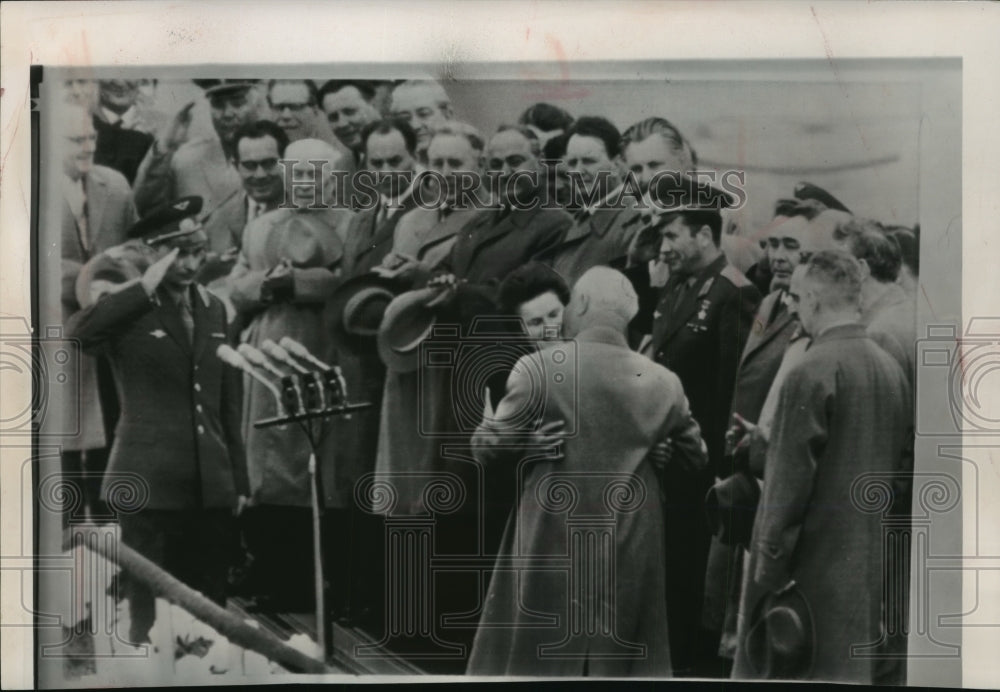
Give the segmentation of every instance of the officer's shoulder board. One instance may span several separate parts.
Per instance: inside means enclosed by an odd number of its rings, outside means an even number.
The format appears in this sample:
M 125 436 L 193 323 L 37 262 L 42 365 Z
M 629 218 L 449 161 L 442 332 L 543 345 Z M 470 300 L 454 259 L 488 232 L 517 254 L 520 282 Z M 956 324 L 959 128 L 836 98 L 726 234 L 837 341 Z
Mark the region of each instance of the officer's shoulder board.
M 731 264 L 728 264 L 721 270 L 720 275 L 729 281 L 737 290 L 753 284 L 741 271 Z

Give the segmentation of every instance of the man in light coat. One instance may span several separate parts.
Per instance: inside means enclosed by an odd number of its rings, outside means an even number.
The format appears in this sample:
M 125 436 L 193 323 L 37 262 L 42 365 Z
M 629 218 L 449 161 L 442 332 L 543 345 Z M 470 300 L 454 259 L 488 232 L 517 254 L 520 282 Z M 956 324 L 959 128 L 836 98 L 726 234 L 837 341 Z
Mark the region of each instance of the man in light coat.
M 232 301 L 242 319 L 249 322 L 242 341 L 259 348 L 265 340 L 279 341 L 285 335 L 299 342 L 325 363 L 336 363 L 336 351 L 330 336 L 329 299 L 340 282 L 340 267 L 346 230 L 353 214 L 346 209 L 309 208 L 314 196 L 329 194 L 340 155 L 332 146 L 320 140 L 304 139 L 289 145 L 285 157 L 295 162 L 288 198 L 296 206 L 267 213 L 247 225 L 241 254 L 229 277 Z M 277 599 L 276 607 L 309 609 L 311 571 L 310 484 L 308 465 L 311 449 L 308 439 L 298 427 L 254 429 L 254 421 L 279 415 L 272 394 L 259 383 L 248 378 L 243 423 L 248 452 L 247 462 L 253 511 L 248 514 L 247 538 L 250 550 L 262 568 L 263 592 Z M 322 476 L 326 507 L 332 510 L 347 506 L 353 485 L 333 433 L 335 423 L 328 420 L 319 425 L 317 461 Z M 323 181 L 315 180 L 312 161 L 323 161 Z
M 748 653 L 746 636 L 758 604 L 767 595 L 797 589 L 811 610 L 815 639 L 806 645 L 815 653 L 805 677 L 816 680 L 873 684 L 877 670 L 875 659 L 852 654 L 852 647 L 879 642 L 883 624 L 883 517 L 887 507 L 873 507 L 864 488 L 865 474 L 889 474 L 898 471 L 910 419 L 908 383 L 897 363 L 865 334 L 860 318 L 861 266 L 844 252 L 823 251 L 811 257 L 799 292 L 791 293 L 803 327 L 813 339 L 801 360 L 789 371 L 780 392 L 766 457 L 764 488 L 756 516 L 742 610 L 747 614 L 739 634 L 733 678 L 765 677 L 765 671 L 756 669 Z
M 485 462 L 517 464 L 522 491 L 505 536 L 470 657 L 469 675 L 669 676 L 671 672 L 663 545 L 664 516 L 655 470 L 646 457 L 658 440 L 673 437 L 674 450 L 707 465 L 704 446 L 677 376 L 628 349 L 624 331 L 638 309 L 637 296 L 625 276 L 610 268 L 594 267 L 579 279 L 566 310 L 564 328 L 576 343 L 557 342 L 521 359 L 509 376 L 506 393 L 492 417 L 485 419 L 472 438 L 477 457 Z M 563 421 L 562 457 L 532 443 L 534 435 L 558 429 Z M 609 547 L 584 554 L 578 550 L 590 538 Z M 599 584 L 586 581 L 594 570 L 611 578 Z M 526 410 L 539 411 L 541 424 L 532 416 L 523 416 Z

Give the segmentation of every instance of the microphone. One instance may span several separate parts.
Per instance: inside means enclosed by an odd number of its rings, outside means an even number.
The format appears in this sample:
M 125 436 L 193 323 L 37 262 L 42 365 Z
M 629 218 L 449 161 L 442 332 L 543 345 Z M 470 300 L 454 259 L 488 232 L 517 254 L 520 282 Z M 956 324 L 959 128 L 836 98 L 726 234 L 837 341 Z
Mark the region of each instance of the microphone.
M 340 368 L 336 366 L 331 366 L 319 360 L 303 345 L 290 337 L 286 336 L 279 341 L 280 346 L 295 356 L 306 361 L 319 368 L 323 371 L 323 376 L 326 386 L 339 393 L 338 398 L 347 398 L 347 385 Z
M 264 369 L 271 374 L 278 377 L 282 377 L 286 374 L 271 363 L 271 361 L 260 351 L 249 344 L 243 343 L 237 349 L 238 354 L 241 355 L 251 364 Z
M 302 344 L 287 336 L 283 336 L 278 344 L 288 352 L 297 357 L 308 362 L 324 371 L 331 370 L 331 367 L 318 359 Z
M 260 382 L 269 389 L 275 398 L 275 400 L 279 414 L 284 414 L 284 408 L 282 404 L 281 394 L 275 385 L 257 371 L 246 358 L 227 344 L 222 344 L 216 349 L 216 354 L 223 362 L 244 372 Z
M 281 363 L 290 367 L 297 372 L 304 374 L 310 371 L 302 366 L 291 357 L 287 350 L 283 348 L 270 339 L 266 339 L 261 344 L 261 350 Z

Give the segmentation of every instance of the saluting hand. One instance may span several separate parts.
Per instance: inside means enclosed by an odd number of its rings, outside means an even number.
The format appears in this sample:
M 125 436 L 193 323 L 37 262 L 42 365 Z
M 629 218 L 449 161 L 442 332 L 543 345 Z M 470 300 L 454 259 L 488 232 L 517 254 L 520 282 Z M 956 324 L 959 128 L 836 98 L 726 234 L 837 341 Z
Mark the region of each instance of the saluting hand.
M 152 296 L 156 291 L 171 266 L 179 255 L 179 248 L 175 248 L 153 263 L 147 268 L 140 281 L 148 296 Z
M 192 120 L 192 116 L 191 111 L 196 102 L 192 101 L 180 109 L 175 116 L 164 132 L 159 142 L 160 147 L 164 152 L 168 151 L 172 152 L 176 150 L 187 141 L 189 130 Z

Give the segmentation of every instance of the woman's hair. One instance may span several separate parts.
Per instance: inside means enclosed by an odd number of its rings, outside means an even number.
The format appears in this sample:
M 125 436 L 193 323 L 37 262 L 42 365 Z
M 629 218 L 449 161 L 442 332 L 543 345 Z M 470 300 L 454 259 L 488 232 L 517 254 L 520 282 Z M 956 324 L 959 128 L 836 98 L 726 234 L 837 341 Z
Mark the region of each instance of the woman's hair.
M 563 277 L 554 270 L 542 263 L 533 261 L 521 266 L 508 275 L 500 284 L 499 289 L 498 305 L 505 314 L 516 315 L 521 305 L 547 292 L 554 292 L 565 306 L 570 300 L 570 289 Z

